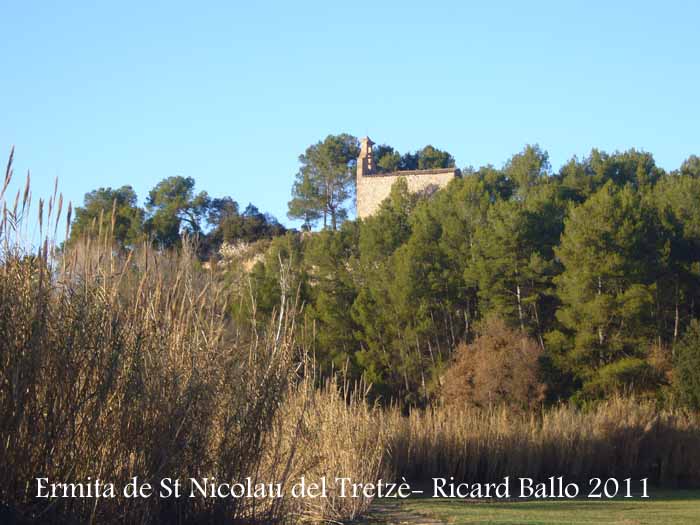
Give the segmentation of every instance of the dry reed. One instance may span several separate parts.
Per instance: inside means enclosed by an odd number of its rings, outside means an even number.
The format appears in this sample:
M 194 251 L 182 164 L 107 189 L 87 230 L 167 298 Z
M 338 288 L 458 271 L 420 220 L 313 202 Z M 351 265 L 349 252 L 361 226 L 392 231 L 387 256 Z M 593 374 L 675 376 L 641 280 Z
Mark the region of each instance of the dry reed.
M 700 482 L 700 418 L 697 414 L 671 410 L 660 410 L 651 402 L 619 397 L 601 403 L 585 411 L 565 404 L 536 413 L 525 414 L 505 408 L 455 410 L 451 408 L 439 407 L 423 411 L 415 411 L 405 418 L 397 410 L 387 414 L 386 428 L 391 429 L 391 465 L 396 473 L 415 480 L 454 476 L 456 480 L 495 481 L 507 476 L 523 476 L 544 479 L 551 475 L 583 480 L 592 477 L 649 478 L 650 483 L 669 486 L 697 486 Z
M 329 379 L 322 388 L 316 388 L 312 379 L 306 379 L 294 388 L 285 405 L 278 413 L 277 423 L 272 434 L 286 446 L 282 447 L 289 451 L 295 447 L 296 465 L 295 480 L 304 475 L 307 484 L 324 484 L 327 490 L 325 497 L 296 499 L 294 514 L 305 521 L 322 522 L 328 521 L 337 522 L 358 517 L 367 512 L 373 498 L 359 497 L 341 497 L 341 478 L 346 478 L 353 483 L 376 483 L 378 479 L 390 480 L 391 474 L 386 465 L 387 432 L 379 408 L 368 406 L 366 391 L 360 384 L 352 388 Z M 294 433 L 287 432 L 289 428 L 296 428 Z M 292 456 L 288 451 L 284 457 Z

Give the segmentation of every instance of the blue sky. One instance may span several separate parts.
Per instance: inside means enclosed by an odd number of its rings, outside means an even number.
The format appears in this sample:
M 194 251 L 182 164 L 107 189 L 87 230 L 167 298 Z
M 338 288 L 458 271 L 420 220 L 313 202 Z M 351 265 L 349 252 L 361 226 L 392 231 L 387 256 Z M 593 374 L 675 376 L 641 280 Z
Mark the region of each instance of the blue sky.
M 142 202 L 151 186 L 170 175 L 192 176 L 212 196 L 230 195 L 244 206 L 250 201 L 289 224 L 285 211 L 300 152 L 329 133 L 346 132 L 392 145 L 403 152 L 431 144 L 452 152 L 459 166 L 500 165 L 527 143 L 538 143 L 549 152 L 555 170 L 573 155 L 584 156 L 593 146 L 609 151 L 633 147 L 652 152 L 661 167 L 672 170 L 691 154 L 700 154 L 700 2 L 186 2 L 4 2 L 0 17 L 0 153 L 16 145 L 16 174 L 32 169 L 34 197 L 49 195 L 56 175 L 66 198 L 81 204 L 84 193 L 100 186 L 133 185 Z

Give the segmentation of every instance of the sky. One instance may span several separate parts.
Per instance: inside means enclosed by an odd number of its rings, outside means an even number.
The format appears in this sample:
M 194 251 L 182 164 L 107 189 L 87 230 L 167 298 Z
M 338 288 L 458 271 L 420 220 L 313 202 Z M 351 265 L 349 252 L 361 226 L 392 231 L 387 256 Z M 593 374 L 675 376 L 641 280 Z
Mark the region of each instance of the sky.
M 49 2 L 0 0 L 0 159 L 15 145 L 16 189 L 27 170 L 31 170 L 33 199 L 51 194 L 56 176 L 65 199 L 79 205 L 85 193 L 99 187 L 133 186 L 143 204 L 149 190 L 163 178 L 174 175 L 190 176 L 213 197 L 230 195 L 244 207 L 250 202 L 291 226 L 285 214 L 300 153 L 329 134 L 346 132 L 392 145 L 403 153 L 430 144 L 453 153 L 459 167 L 502 164 L 527 144 L 537 143 L 548 152 L 554 170 L 575 155 L 583 157 L 594 147 L 608 151 L 636 148 L 651 152 L 660 166 L 671 171 L 690 155 L 700 153 L 700 2 L 663 1 L 471 2 L 464 1 L 334 2 Z

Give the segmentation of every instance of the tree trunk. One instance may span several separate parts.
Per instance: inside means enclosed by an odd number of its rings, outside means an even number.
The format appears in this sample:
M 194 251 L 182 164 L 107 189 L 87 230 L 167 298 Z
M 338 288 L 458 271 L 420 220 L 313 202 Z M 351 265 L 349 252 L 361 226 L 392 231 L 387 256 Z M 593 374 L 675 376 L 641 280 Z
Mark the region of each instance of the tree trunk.
M 519 284 L 516 284 L 516 292 L 518 309 L 519 321 L 520 325 L 521 333 L 524 333 L 524 319 L 521 298 L 521 289 Z
M 542 332 L 542 328 L 541 325 L 536 301 L 533 305 L 533 311 L 537 328 L 538 338 L 541 348 L 544 352 L 545 348 Z
M 602 326 L 598 326 L 598 334 L 599 344 L 602 346 L 604 342 L 604 335 L 603 331 Z M 600 276 L 598 278 L 598 288 L 597 295 L 600 296 L 602 295 L 602 280 Z
M 673 344 L 675 345 L 678 336 L 679 328 L 679 286 L 678 281 L 676 281 L 675 302 L 674 330 L 673 335 Z

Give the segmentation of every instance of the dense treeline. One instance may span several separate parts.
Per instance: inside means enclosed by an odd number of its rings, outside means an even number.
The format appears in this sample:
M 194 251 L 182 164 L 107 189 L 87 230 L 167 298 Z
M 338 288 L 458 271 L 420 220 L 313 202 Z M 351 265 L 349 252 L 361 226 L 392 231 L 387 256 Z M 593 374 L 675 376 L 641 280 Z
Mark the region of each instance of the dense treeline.
M 555 173 L 541 147 L 528 145 L 501 167 L 468 168 L 446 188 L 430 196 L 410 194 L 399 180 L 377 214 L 365 220 L 347 220 L 347 201 L 351 198 L 357 139 L 339 134 L 309 147 L 300 158 L 301 165 L 292 193 L 289 215 L 304 220 L 307 229 L 323 218 L 324 229 L 315 233 L 287 232 L 277 221 L 250 206 L 242 213 L 233 199 L 210 199 L 206 193 L 194 194 L 194 180 L 172 177 L 153 188 L 142 211 L 130 187 L 89 193 L 84 208 L 78 208 L 72 236 L 80 236 L 89 220 L 113 205 L 117 211 L 116 236 L 126 245 L 147 234 L 162 246 L 176 246 L 181 232 L 198 234 L 204 246 L 201 257 L 223 254 L 233 317 L 256 320 L 264 328 L 284 293 L 297 292 L 306 312 L 301 335 L 325 373 L 337 370 L 372 383 L 374 396 L 419 405 L 456 392 L 469 392 L 472 405 L 493 399 L 527 406 L 546 400 L 573 399 L 580 402 L 604 398 L 618 392 L 633 392 L 696 406 L 700 405 L 700 328 L 697 324 L 700 308 L 700 158 L 692 156 L 670 174 L 658 167 L 649 153 L 632 150 L 610 154 L 595 150 L 583 159 L 573 158 Z M 403 156 L 387 145 L 374 146 L 380 171 L 455 165 L 452 155 L 430 146 Z M 506 384 L 521 384 L 521 392 L 533 392 L 528 400 L 510 394 Z M 232 249 L 219 251 L 224 242 Z
M 685 380 L 675 364 L 689 362 L 698 354 L 697 329 L 690 329 L 700 313 L 697 301 L 700 287 L 700 161 L 691 156 L 680 169 L 668 174 L 658 167 L 650 154 L 633 150 L 611 154 L 595 150 L 585 159 L 573 159 L 553 174 L 546 151 L 530 145 L 499 169 L 492 166 L 463 170 L 465 175 L 431 197 L 411 195 L 399 180 L 377 214 L 363 221 L 346 221 L 336 230 L 328 229 L 308 236 L 289 235 L 274 240 L 266 258 L 253 267 L 251 278 L 258 315 L 272 312 L 280 292 L 280 268 L 306 303 L 307 333 L 325 370 L 347 369 L 373 383 L 375 394 L 419 405 L 449 389 L 444 385 L 454 349 L 481 336 L 480 325 L 496 317 L 526 343 L 531 340 L 539 349 L 537 385 L 543 384 L 549 401 L 572 397 L 579 401 L 604 398 L 616 392 L 636 392 L 669 400 L 677 394 L 697 400 L 697 394 L 680 394 L 697 387 L 698 372 L 686 365 Z M 519 369 L 516 358 L 502 374 L 504 384 L 529 370 Z M 466 359 L 495 359 L 496 351 L 472 354 Z M 474 375 L 458 379 L 474 383 Z M 287 269 L 279 261 L 291 261 Z M 237 305 L 248 313 L 243 301 Z
M 114 240 L 123 249 L 130 249 L 143 241 L 148 240 L 158 247 L 165 249 L 179 247 L 183 233 L 197 238 L 200 258 L 208 258 L 219 251 L 223 243 L 251 242 L 283 234 L 287 229 L 272 216 L 262 212 L 251 203 L 242 212 L 238 203 L 230 197 L 213 198 L 203 191 L 195 195 L 195 181 L 192 177 L 172 176 L 161 181 L 150 191 L 144 208 L 138 206 L 138 198 L 132 187 L 127 185 L 117 188 L 100 188 L 85 194 L 83 207 L 77 207 L 68 242 L 72 244 L 85 235 L 95 235 L 100 231 L 106 231 L 114 220 Z

